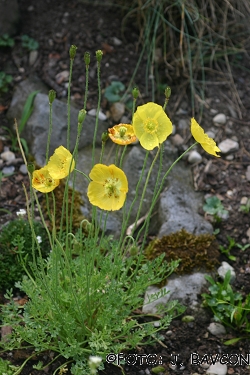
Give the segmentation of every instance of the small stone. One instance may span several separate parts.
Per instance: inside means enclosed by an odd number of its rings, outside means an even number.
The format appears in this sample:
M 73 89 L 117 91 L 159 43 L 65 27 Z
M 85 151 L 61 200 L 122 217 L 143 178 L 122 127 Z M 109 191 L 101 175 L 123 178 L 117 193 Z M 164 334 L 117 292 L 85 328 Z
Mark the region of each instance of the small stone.
M 212 115 L 216 115 L 218 112 L 218 110 L 212 108 L 211 107 L 210 112 Z
M 6 175 L 10 175 L 15 171 L 15 167 L 13 166 L 7 166 L 3 168 L 2 173 Z
M 32 66 L 33 66 L 37 59 L 38 55 L 38 51 L 36 50 L 32 50 L 31 52 L 30 50 L 29 57 L 29 65 Z
M 211 323 L 210 324 L 207 329 L 212 335 L 217 336 L 225 335 L 226 334 L 226 330 L 224 326 L 222 324 L 213 322 Z
M 99 119 L 103 121 L 104 121 L 108 118 L 107 117 L 100 109 L 98 116 Z M 90 109 L 92 110 L 88 111 L 88 114 L 91 116 L 96 116 L 97 110 L 95 109 Z
M 234 159 L 234 155 L 232 154 L 227 155 L 225 158 L 227 161 L 232 161 Z
M 250 228 L 249 228 L 246 233 L 247 236 L 250 241 Z
M 193 150 L 189 153 L 188 159 L 189 163 L 194 164 L 200 162 L 202 159 L 202 157 L 197 151 Z
M 184 140 L 179 134 L 175 134 L 172 138 L 172 141 L 173 145 L 177 146 L 181 146 L 184 142 Z
M 231 276 L 230 281 L 232 284 L 235 280 L 236 276 L 234 269 L 231 265 L 224 261 L 223 261 L 221 266 L 219 267 L 217 271 L 219 275 L 222 279 L 224 279 L 226 274 L 228 270 L 230 270 Z
M 245 196 L 241 198 L 240 204 L 242 205 L 246 205 L 248 202 L 248 197 Z
M 28 173 L 27 166 L 24 164 L 22 164 L 19 169 L 20 172 L 24 175 L 26 175 Z
M 206 133 L 210 138 L 214 139 L 215 137 L 215 133 L 211 130 L 209 131 L 206 132 Z
M 121 118 L 123 115 L 125 111 L 125 104 L 120 102 L 117 102 L 113 103 L 110 109 L 110 111 L 112 118 L 115 122 L 118 122 Z
M 64 71 L 59 72 L 55 77 L 57 84 L 60 84 L 64 82 L 68 81 L 69 77 L 69 72 L 68 70 L 64 70 Z
M 247 166 L 246 177 L 247 181 L 250 181 L 250 165 Z
M 216 363 L 211 365 L 206 371 L 207 371 L 207 373 L 215 375 L 226 375 L 227 373 L 227 365 L 225 364 L 221 364 L 220 362 L 216 362 Z
M 231 139 L 228 138 L 218 144 L 218 146 L 220 149 L 222 154 L 227 154 L 238 150 L 239 148 L 239 143 Z
M 112 37 L 111 39 L 113 43 L 115 46 L 119 46 L 122 45 L 122 41 L 116 37 Z
M 222 125 L 226 123 L 226 115 L 222 113 L 220 113 L 216 115 L 213 119 L 213 121 L 215 125 L 217 124 Z
M 15 154 L 13 152 L 6 150 L 8 151 L 3 151 L 5 152 L 1 153 L 1 157 L 4 161 L 9 162 L 13 161 L 15 158 Z

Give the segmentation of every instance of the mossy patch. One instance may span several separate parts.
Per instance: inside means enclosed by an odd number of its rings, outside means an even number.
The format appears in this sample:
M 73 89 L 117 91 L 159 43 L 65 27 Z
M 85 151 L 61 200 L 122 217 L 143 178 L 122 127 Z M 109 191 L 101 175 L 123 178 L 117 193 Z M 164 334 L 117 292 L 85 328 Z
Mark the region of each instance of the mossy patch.
M 174 272 L 178 274 L 190 274 L 195 269 L 213 270 L 216 265 L 219 264 L 219 258 L 220 254 L 218 249 L 218 245 L 214 235 L 208 234 L 195 235 L 187 232 L 185 228 L 175 233 L 165 236 L 160 239 L 156 239 L 150 242 L 145 251 L 145 255 L 150 261 L 165 252 L 165 257 L 166 261 L 176 260 L 181 259 L 179 266 Z
M 82 198 L 80 192 L 75 190 L 73 198 L 72 227 L 73 231 L 79 229 L 81 223 L 85 218 L 81 211 L 81 207 L 84 203 Z M 60 228 L 62 213 L 63 201 L 64 197 L 65 185 L 65 181 L 61 180 L 60 184 L 53 192 L 55 199 L 56 206 L 55 219 L 55 225 L 58 230 Z M 68 207 L 68 216 L 69 218 L 71 213 L 72 201 L 73 189 L 70 187 L 68 187 L 68 197 L 67 201 Z M 43 199 L 41 203 L 42 209 L 48 218 L 48 213 L 45 194 L 43 195 Z M 63 227 L 64 231 L 66 227 L 66 208 L 64 208 Z M 48 193 L 49 201 L 49 207 L 51 211 L 53 205 L 52 196 Z M 51 224 L 48 225 L 51 226 Z

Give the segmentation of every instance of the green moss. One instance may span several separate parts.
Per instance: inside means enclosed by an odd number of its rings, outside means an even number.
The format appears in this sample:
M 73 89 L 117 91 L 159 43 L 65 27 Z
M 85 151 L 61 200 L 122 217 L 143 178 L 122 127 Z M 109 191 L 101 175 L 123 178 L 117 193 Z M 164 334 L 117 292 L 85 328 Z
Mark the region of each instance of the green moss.
M 219 258 L 220 254 L 218 249 L 218 245 L 214 235 L 208 234 L 195 235 L 187 232 L 187 231 L 183 229 L 177 232 L 152 241 L 149 244 L 145 251 L 146 256 L 150 261 L 165 252 L 166 261 L 176 260 L 181 259 L 179 266 L 175 272 L 178 274 L 189 274 L 195 269 L 212 270 L 219 262 Z
M 73 214 L 72 228 L 75 232 L 80 226 L 81 221 L 85 219 L 81 211 L 81 208 L 84 204 L 81 195 L 78 191 L 74 191 Z M 62 212 L 63 202 L 65 187 L 65 182 L 62 180 L 57 188 L 53 192 L 55 196 L 56 207 L 55 222 L 56 228 L 59 229 L 60 227 Z M 70 217 L 71 211 L 72 201 L 72 197 L 73 189 L 70 187 L 68 187 L 68 217 Z M 43 199 L 41 203 L 42 209 L 46 216 L 47 208 L 45 195 L 43 195 Z M 66 227 L 66 208 L 64 211 L 63 226 L 63 231 Z M 51 195 L 49 193 L 49 208 L 53 207 Z M 52 229 L 51 225 L 49 229 Z

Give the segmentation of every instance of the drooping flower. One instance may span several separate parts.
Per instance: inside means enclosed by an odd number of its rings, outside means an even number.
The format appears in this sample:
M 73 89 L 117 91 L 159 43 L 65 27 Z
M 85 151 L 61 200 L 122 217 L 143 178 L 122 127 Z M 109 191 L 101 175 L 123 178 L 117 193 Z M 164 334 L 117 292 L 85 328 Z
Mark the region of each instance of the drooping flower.
M 168 136 L 172 133 L 172 123 L 166 114 L 161 106 L 152 102 L 146 104 L 138 107 L 133 117 L 133 124 L 134 131 L 141 144 L 141 146 L 147 150 L 151 150 L 158 146 L 165 141 Z
M 75 162 L 73 158 L 71 153 L 65 147 L 61 146 L 59 146 L 55 151 L 53 155 L 51 156 L 47 165 L 48 166 L 46 166 L 51 176 L 55 179 L 60 179 L 64 178 L 70 174 L 68 173 L 71 173 L 75 167 Z
M 90 203 L 102 209 L 110 211 L 119 210 L 124 204 L 128 190 L 128 183 L 127 178 L 124 172 L 113 164 L 108 166 L 101 164 L 96 164 L 92 169 L 89 176 L 92 180 L 89 185 L 87 194 L 89 199 Z
M 217 157 L 219 157 L 221 156 L 216 153 L 221 151 L 217 145 L 216 145 L 215 141 L 206 134 L 205 135 L 204 131 L 194 118 L 192 118 L 191 121 L 191 132 L 195 140 L 199 143 L 206 152 Z
M 115 143 L 121 145 L 127 145 L 132 143 L 136 141 L 136 136 L 132 125 L 126 124 L 118 124 L 120 125 L 116 125 L 111 128 L 108 129 L 110 139 Z
M 53 190 L 59 185 L 60 181 L 59 179 L 53 179 L 46 166 L 42 168 L 34 171 L 32 177 L 32 187 L 39 191 L 43 193 L 47 193 L 52 191 Z

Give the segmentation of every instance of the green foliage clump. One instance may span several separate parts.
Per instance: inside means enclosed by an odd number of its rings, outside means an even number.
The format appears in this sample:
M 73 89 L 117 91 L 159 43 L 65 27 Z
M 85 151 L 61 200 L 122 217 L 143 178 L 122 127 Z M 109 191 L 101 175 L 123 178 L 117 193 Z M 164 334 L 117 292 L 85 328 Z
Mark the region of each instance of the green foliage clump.
M 3 320 L 5 325 L 11 325 L 12 333 L 4 347 L 18 347 L 23 340 L 35 347 L 36 351 L 53 350 L 60 353 L 64 358 L 71 358 L 76 362 L 71 369 L 72 374 L 85 374 L 84 369 L 88 355 L 98 355 L 104 359 L 108 353 L 118 353 L 124 350 L 135 348 L 139 345 L 146 345 L 153 342 L 159 330 L 166 329 L 174 317 L 182 313 L 184 309 L 175 300 L 164 307 L 165 316 L 162 317 L 160 326 L 155 328 L 154 319 L 159 320 L 159 315 L 143 324 L 138 323 L 137 316 L 132 312 L 143 307 L 145 289 L 150 285 L 160 282 L 166 272 L 170 273 L 176 268 L 176 262 L 165 263 L 162 256 L 150 262 L 145 262 L 142 254 L 134 257 L 124 257 L 121 263 L 121 256 L 117 257 L 118 242 L 104 237 L 99 245 L 98 257 L 92 258 L 97 246 L 96 239 L 82 238 L 85 247 L 79 250 L 79 255 L 73 259 L 68 257 L 66 248 L 57 241 L 47 259 L 41 263 L 33 280 L 26 277 L 17 285 L 30 299 L 23 307 L 23 314 L 18 313 L 20 307 L 13 302 L 11 293 L 6 294 L 6 298 L 10 299 L 10 303 L 3 306 Z M 161 297 L 166 292 L 162 292 L 160 296 L 156 293 L 152 298 L 151 302 Z
M 2 71 L 0 71 L 0 93 L 4 93 L 8 92 L 10 83 L 11 83 L 13 79 L 12 75 L 9 75 Z
M 112 81 L 110 85 L 105 89 L 104 96 L 109 102 L 119 102 L 122 96 L 122 92 L 124 92 L 125 88 L 124 84 L 122 82 L 118 81 Z
M 244 300 L 242 294 L 238 292 L 234 292 L 230 284 L 231 275 L 230 270 L 228 270 L 223 281 L 222 282 L 216 281 L 209 275 L 205 276 L 206 280 L 211 284 L 208 289 L 209 289 L 210 294 L 206 293 L 202 294 L 204 300 L 203 304 L 211 309 L 213 312 L 215 320 L 216 320 L 230 327 L 235 330 L 246 333 L 250 334 L 250 294 L 248 294 Z M 225 344 L 232 344 L 239 340 L 240 338 L 230 340 Z
M 4 34 L 0 36 L 0 47 L 13 47 L 15 43 L 14 39 L 12 38 L 7 34 Z
M 212 270 L 219 262 L 219 256 L 218 245 L 213 235 L 207 234 L 195 235 L 187 232 L 187 231 L 183 229 L 179 231 L 155 240 L 151 241 L 145 251 L 146 257 L 151 260 L 164 253 L 167 261 L 180 259 L 180 263 L 175 272 L 179 274 L 191 273 L 195 269 L 203 269 Z
M 21 39 L 22 43 L 22 47 L 27 49 L 28 51 L 37 50 L 39 48 L 39 44 L 36 40 L 32 38 L 27 35 L 22 35 Z
M 0 374 L 3 375 L 15 375 L 17 373 L 18 367 L 11 365 L 10 362 L 1 358 L 0 359 Z
M 25 265 L 29 267 L 29 262 L 33 262 L 32 253 L 32 233 L 29 222 L 21 218 L 12 221 L 2 228 L 0 236 L 0 290 L 5 290 L 9 288 L 13 288 L 16 282 L 22 279 L 25 271 L 22 265 L 22 261 L 25 261 Z M 45 230 L 40 222 L 34 221 L 34 230 L 37 236 L 41 237 L 40 247 L 43 255 L 47 255 L 50 249 L 49 244 Z
M 207 204 L 203 205 L 203 210 L 208 214 L 214 216 L 216 222 L 220 222 L 221 220 L 222 219 L 227 217 L 228 215 L 228 211 L 226 210 L 225 209 L 220 199 L 216 196 L 212 196 L 207 198 L 206 199 L 206 203 Z

